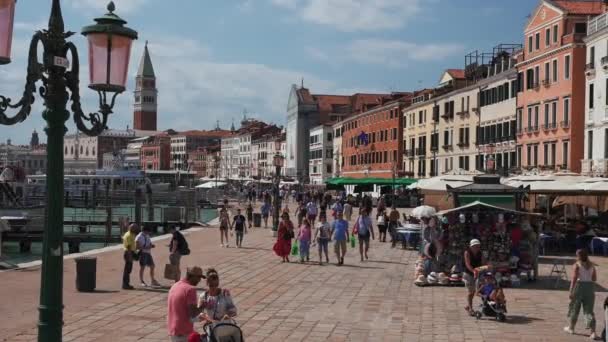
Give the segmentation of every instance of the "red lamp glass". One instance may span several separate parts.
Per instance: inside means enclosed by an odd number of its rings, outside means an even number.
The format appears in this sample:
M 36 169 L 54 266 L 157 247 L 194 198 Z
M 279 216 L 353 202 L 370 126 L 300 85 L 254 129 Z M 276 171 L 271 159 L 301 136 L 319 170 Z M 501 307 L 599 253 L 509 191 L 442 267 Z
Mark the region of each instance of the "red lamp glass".
M 12 42 L 13 29 L 14 19 L 14 15 L 16 0 L 0 0 L 0 64 L 6 64 L 10 63 L 11 48 Z
M 109 12 L 100 18 L 95 19 L 97 24 L 84 27 L 82 31 L 83 35 L 87 36 L 89 49 L 89 67 L 90 83 L 89 88 L 99 91 L 116 92 L 123 92 L 126 88 L 126 84 L 132 41 L 137 38 L 137 32 L 125 26 L 126 22 L 112 12 L 116 9 L 112 1 L 107 8 Z

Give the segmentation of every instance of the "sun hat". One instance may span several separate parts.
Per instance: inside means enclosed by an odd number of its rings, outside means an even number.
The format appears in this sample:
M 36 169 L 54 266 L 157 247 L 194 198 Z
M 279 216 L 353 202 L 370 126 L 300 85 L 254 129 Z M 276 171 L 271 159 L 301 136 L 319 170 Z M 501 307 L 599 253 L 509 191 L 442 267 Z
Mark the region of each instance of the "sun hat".
M 470 247 L 472 247 L 477 245 L 481 245 L 481 242 L 477 239 L 472 239 L 470 242 L 469 248 Z

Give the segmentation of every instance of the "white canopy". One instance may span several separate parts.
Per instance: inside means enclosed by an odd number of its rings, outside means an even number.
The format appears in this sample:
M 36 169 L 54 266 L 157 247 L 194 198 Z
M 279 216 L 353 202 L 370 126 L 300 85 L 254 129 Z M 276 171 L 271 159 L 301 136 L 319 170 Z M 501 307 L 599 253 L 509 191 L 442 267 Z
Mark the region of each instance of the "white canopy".
M 446 191 L 446 185 L 450 185 L 452 187 L 458 187 L 470 184 L 472 184 L 474 175 L 443 175 L 435 177 L 426 179 L 419 179 L 416 183 L 412 184 L 407 187 L 409 189 L 415 189 L 433 191 Z
M 225 186 L 228 183 L 217 181 L 219 182 L 211 181 L 206 183 L 205 183 L 195 186 L 195 188 L 200 189 L 207 189 L 212 188 Z
M 540 216 L 540 214 L 525 212 L 504 208 L 484 203 L 479 201 L 475 201 L 463 206 L 456 208 L 444 210 L 436 213 L 437 216 L 442 216 L 452 212 L 456 212 L 462 210 L 471 208 L 476 206 L 480 206 L 484 207 L 503 211 L 508 212 L 524 215 L 536 216 Z
M 587 179 L 587 177 L 572 173 L 562 173 L 558 172 L 553 174 L 525 175 L 517 176 L 509 178 L 503 181 L 504 184 L 515 187 L 524 186 L 530 186 L 530 191 L 535 192 L 540 192 L 545 191 L 549 192 L 556 191 L 566 191 L 581 190 L 579 184 Z

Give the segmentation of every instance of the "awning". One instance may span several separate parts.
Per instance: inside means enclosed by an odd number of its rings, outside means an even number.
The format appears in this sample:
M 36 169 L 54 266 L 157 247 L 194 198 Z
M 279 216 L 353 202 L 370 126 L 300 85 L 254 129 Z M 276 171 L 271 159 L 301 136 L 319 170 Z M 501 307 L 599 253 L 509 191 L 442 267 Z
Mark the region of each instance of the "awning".
M 195 188 L 200 189 L 208 189 L 212 188 L 225 186 L 228 183 L 222 182 L 217 182 L 211 181 L 209 182 L 195 186 Z
M 536 216 L 542 216 L 539 214 L 519 211 L 498 206 L 492 205 L 478 201 L 476 201 L 457 208 L 455 208 L 441 211 L 436 214 L 438 216 L 442 216 L 454 212 L 456 212 L 467 209 L 471 209 L 475 207 L 483 207 L 487 209 L 491 209 L 523 215 Z
M 515 203 L 515 196 L 511 194 L 506 195 L 486 194 L 458 194 L 459 204 L 464 205 L 476 202 L 499 206 L 500 207 L 514 209 Z
M 417 179 L 407 178 L 395 178 L 394 180 L 391 178 L 370 178 L 372 177 L 364 178 L 355 178 L 341 177 L 337 177 L 326 180 L 325 184 L 338 185 L 394 185 L 398 185 L 407 186 L 417 182 Z

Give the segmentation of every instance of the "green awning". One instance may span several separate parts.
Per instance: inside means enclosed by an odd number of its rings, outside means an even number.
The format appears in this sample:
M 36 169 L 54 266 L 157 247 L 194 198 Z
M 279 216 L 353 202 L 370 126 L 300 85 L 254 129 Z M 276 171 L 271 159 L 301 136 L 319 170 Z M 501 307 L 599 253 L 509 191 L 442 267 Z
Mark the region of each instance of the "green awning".
M 459 205 L 462 206 L 472 203 L 477 202 L 481 202 L 487 204 L 511 209 L 515 208 L 515 195 L 486 195 L 482 194 L 472 195 L 459 194 L 458 197 L 459 201 Z
M 327 184 L 336 185 L 394 185 L 398 185 L 405 186 L 410 185 L 417 182 L 417 179 L 407 178 L 394 178 L 394 182 L 392 178 L 370 178 L 372 177 L 364 178 L 356 178 L 340 177 L 328 179 L 325 183 Z

